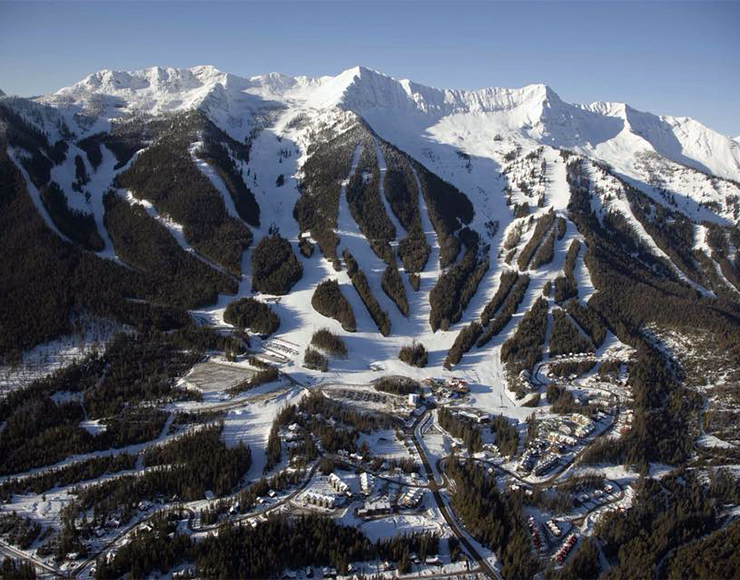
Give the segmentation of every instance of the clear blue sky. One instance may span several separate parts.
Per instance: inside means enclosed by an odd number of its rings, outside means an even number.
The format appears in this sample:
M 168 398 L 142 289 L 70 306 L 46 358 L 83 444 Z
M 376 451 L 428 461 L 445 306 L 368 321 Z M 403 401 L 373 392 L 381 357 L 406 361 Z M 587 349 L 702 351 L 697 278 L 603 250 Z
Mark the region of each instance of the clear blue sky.
M 183 67 L 209 63 L 234 74 L 251 75 L 274 71 L 295 75 L 335 74 L 359 63 L 390 75 L 440 87 L 477 88 L 488 86 L 514 87 L 537 82 L 547 83 L 567 102 L 622 101 L 653 113 L 692 116 L 724 134 L 740 135 L 740 2 L 423 2 L 203 2 L 0 2 L 0 89 L 25 96 L 49 92 L 71 84 L 97 69 L 136 69 L 155 65 Z

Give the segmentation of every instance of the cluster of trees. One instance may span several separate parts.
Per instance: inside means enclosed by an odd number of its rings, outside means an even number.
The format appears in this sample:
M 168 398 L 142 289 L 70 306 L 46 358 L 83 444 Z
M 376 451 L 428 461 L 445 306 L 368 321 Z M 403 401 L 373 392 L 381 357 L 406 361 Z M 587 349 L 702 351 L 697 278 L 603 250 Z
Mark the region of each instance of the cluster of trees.
M 708 229 L 706 240 L 711 249 L 711 257 L 719 266 L 722 274 L 736 289 L 740 290 L 740 256 L 736 251 L 734 260 L 730 260 L 731 255 L 728 237 L 734 247 L 738 247 L 740 243 L 740 230 L 736 227 L 723 228 L 716 224 L 705 222 L 703 225 Z M 716 277 L 715 269 L 711 264 L 705 267 L 705 273 L 711 277 Z M 712 285 L 719 295 L 726 284 L 716 281 Z M 698 251 L 693 253 L 702 261 Z
M 406 345 L 401 348 L 399 352 L 399 359 L 409 365 L 422 368 L 427 365 L 428 357 L 427 351 L 423 344 L 415 341 L 410 345 Z
M 699 482 L 693 472 L 680 470 L 659 481 L 647 478 L 639 479 L 632 509 L 607 515 L 597 525 L 596 530 L 605 556 L 614 564 L 608 571 L 608 578 L 639 577 L 647 570 L 654 570 L 659 574 L 666 569 L 657 570 L 657 566 L 670 551 L 711 532 L 719 523 L 716 508 L 718 498 L 713 498 Z M 698 576 L 690 573 L 691 568 L 680 570 L 669 565 L 669 570 L 680 577 L 706 577 L 706 572 L 701 572 L 702 565 L 708 561 L 698 553 L 700 559 L 695 561 L 699 572 Z M 685 562 L 685 558 L 677 559 L 679 552 L 684 556 L 693 552 L 691 543 L 683 552 L 679 549 L 670 563 Z M 731 554 L 725 553 L 716 563 L 728 562 Z M 712 535 L 702 541 L 711 542 Z
M 314 333 L 311 340 L 311 345 L 328 353 L 334 356 L 341 357 L 345 357 L 349 354 L 347 348 L 341 337 L 333 333 L 328 328 L 322 328 Z
M 385 194 L 392 211 L 406 231 L 408 236 L 399 241 L 398 253 L 405 270 L 410 273 L 417 273 L 423 270 L 428 260 L 431 249 L 427 243 L 422 224 L 419 205 L 419 189 L 416 177 L 407 156 L 388 143 L 381 141 L 380 147 L 386 162 L 387 167 L 384 185 Z
M 212 426 L 207 426 L 162 445 L 149 448 L 144 454 L 144 465 L 153 468 L 139 475 L 123 476 L 72 491 L 78 496 L 66 509 L 72 520 L 83 513 L 92 510 L 94 523 L 101 524 L 113 513 L 119 514 L 123 521 L 127 521 L 135 514 L 139 502 L 160 497 L 191 501 L 203 498 L 206 491 L 212 491 L 219 496 L 230 493 L 248 470 L 251 464 L 251 450 L 240 442 L 230 449 L 221 439 L 223 422 Z
M 42 531 L 42 526 L 28 517 L 22 517 L 13 512 L 0 514 L 0 535 L 5 536 L 9 544 L 19 547 L 22 551 L 28 549 L 39 536 Z
M 555 376 L 562 377 L 568 377 L 571 375 L 581 376 L 589 371 L 595 366 L 596 362 L 595 360 L 580 360 L 576 361 L 570 361 L 562 362 L 550 365 L 549 369 Z
M 104 247 L 104 243 L 98 231 L 92 214 L 69 208 L 65 194 L 56 182 L 51 181 L 46 185 L 42 186 L 39 190 L 40 197 L 54 224 L 66 237 L 88 250 L 95 251 L 101 251 Z
M 405 396 L 411 394 L 420 392 L 419 384 L 412 379 L 405 377 L 392 376 L 390 377 L 383 377 L 375 382 L 374 386 L 376 390 L 387 392 L 392 394 Z
M 518 373 L 522 370 L 526 369 L 531 371 L 535 363 L 542 359 L 542 346 L 545 340 L 547 326 L 548 304 L 547 300 L 541 297 L 533 305 L 531 309 L 524 315 L 513 336 L 503 343 L 501 351 L 501 358 L 512 372 Z
M 12 108 L 3 103 L 0 106 L 0 119 L 3 123 L 1 137 L 13 147 L 25 150 L 26 155 L 21 156 L 20 161 L 29 174 L 35 185 L 40 187 L 48 183 L 51 177 L 51 170 L 54 165 L 58 165 L 66 159 L 68 144 L 61 139 L 52 145 L 46 134 L 27 121 Z M 6 152 L 6 146 L 1 149 Z
M 90 180 L 84 160 L 81 155 L 75 155 L 74 159 L 75 169 L 75 182 L 72 183 L 72 188 L 79 193 L 82 193 L 82 188 L 90 182 Z
M 133 578 L 144 578 L 155 572 L 165 575 L 175 566 L 192 558 L 193 549 L 195 545 L 188 535 L 179 533 L 175 514 L 170 515 L 159 513 L 150 519 L 148 529 L 142 529 L 133 533 L 130 541 L 120 547 L 111 558 L 102 557 L 97 560 L 94 577 L 101 580 L 126 576 Z
M 330 128 L 317 135 L 316 145 L 309 150 L 309 156 L 302 167 L 304 176 L 299 185 L 301 194 L 293 210 L 294 217 L 298 222 L 302 232 L 310 232 L 312 237 L 318 244 L 324 256 L 333 263 L 336 270 L 341 270 L 341 264 L 336 252 L 339 241 L 336 231 L 341 184 L 348 176 L 351 168 L 352 158 L 357 142 L 361 139 L 362 130 L 358 125 L 336 135 Z
M 557 231 L 557 239 L 562 240 L 567 230 L 567 221 L 562 217 L 558 217 L 556 225 Z
M 499 311 L 494 318 L 490 320 L 483 333 L 477 341 L 477 346 L 480 348 L 484 346 L 495 336 L 502 331 L 509 322 L 524 298 L 529 285 L 530 279 L 528 274 L 522 274 L 517 276 L 512 288 L 507 294 Z
M 114 319 L 142 331 L 153 329 L 167 330 L 188 325 L 189 317 L 184 311 L 167 306 L 177 300 L 161 293 L 154 280 L 138 271 L 99 257 L 63 240 L 48 228 L 28 194 L 24 177 L 7 155 L 7 142 L 0 131 L 0 260 L 3 264 L 3 275 L 0 279 L 0 294 L 5 302 L 14 306 L 0 310 L 0 356 L 8 361 L 19 361 L 21 351 L 72 331 L 72 313 L 82 311 Z M 177 294 L 182 297 L 186 292 L 180 289 Z
M 569 246 L 564 263 L 563 271 L 565 275 L 557 277 L 554 282 L 554 298 L 556 302 L 562 303 L 571 298 L 578 296 L 577 284 L 574 273 L 576 259 L 580 250 L 580 240 L 574 239 Z
M 313 417 L 319 414 L 325 418 L 332 418 L 358 431 L 367 433 L 375 430 L 391 428 L 394 421 L 388 416 L 370 413 L 359 412 L 347 406 L 330 400 L 318 393 L 313 393 L 302 400 L 299 409 L 306 413 L 308 417 Z
M 454 262 L 460 250 L 460 240 L 453 234 L 472 221 L 474 214 L 474 208 L 468 197 L 452 185 L 428 170 L 418 162 L 413 160 L 412 164 L 421 184 L 421 190 L 427 205 L 430 220 L 437 234 L 440 247 L 440 267 L 445 268 Z
M 704 580 L 722 579 L 729 580 L 740 576 L 740 552 L 736 549 L 740 542 L 740 521 L 736 520 L 723 529 L 719 530 L 711 535 L 680 547 L 670 559 L 669 563 L 664 569 L 668 578 L 672 580 L 679 580 L 687 577 Z
M 461 260 L 442 273 L 430 294 L 429 298 L 431 307 L 430 316 L 430 325 L 433 331 L 440 329 L 447 330 L 451 324 L 459 321 L 465 308 L 476 292 L 479 284 L 490 266 L 486 250 L 479 255 L 479 244 L 478 235 L 470 230 L 465 230 L 466 250 Z
M 304 236 L 299 239 L 298 243 L 298 247 L 300 252 L 304 257 L 308 258 L 312 257 L 314 249 L 314 245 L 308 238 Z
M 130 204 L 114 192 L 109 190 L 104 197 L 105 213 L 104 222 L 117 255 L 127 263 L 148 274 L 157 284 L 159 297 L 184 308 L 193 308 L 215 302 L 219 293 L 235 294 L 239 286 L 235 279 L 185 251 L 164 226 L 147 213 L 144 207 Z
M 279 379 L 279 371 L 276 367 L 269 365 L 265 368 L 263 368 L 258 371 L 250 378 L 245 381 L 239 383 L 228 390 L 230 394 L 235 395 L 261 385 L 276 381 Z
M 484 469 L 471 462 L 463 464 L 452 462 L 448 473 L 457 484 L 452 499 L 452 506 L 468 532 L 478 541 L 495 552 L 502 564 L 501 573 L 506 578 L 530 578 L 539 571 L 539 563 L 533 552 L 522 509 L 521 499 L 510 495 L 503 495 L 498 491 L 495 479 L 487 477 Z
M 331 519 L 315 515 L 296 518 L 272 518 L 254 527 L 233 525 L 223 526 L 217 535 L 211 535 L 197 543 L 177 531 L 172 523 L 156 522 L 151 531 L 137 533 L 133 540 L 119 550 L 110 562 L 99 560 L 95 578 L 116 578 L 127 574 L 133 577 L 145 577 L 156 571 L 165 573 L 180 562 L 195 561 L 195 575 L 204 578 L 262 578 L 277 577 L 285 570 L 296 570 L 311 566 L 332 566 L 341 574 L 346 574 L 350 563 L 380 559 L 405 562 L 406 571 L 410 570 L 409 555 L 414 551 L 422 557 L 438 553 L 438 539 L 435 535 L 420 533 L 383 540 L 373 543 L 357 528 L 339 525 Z
M 552 210 L 537 220 L 534 231 L 531 237 L 520 253 L 517 262 L 520 270 L 526 271 L 531 261 L 542 242 L 545 236 L 551 229 L 556 217 L 554 211 Z M 554 237 L 553 242 L 554 245 Z
M 589 352 L 593 350 L 593 346 L 589 340 L 583 336 L 569 319 L 566 313 L 560 309 L 553 309 L 553 319 L 552 330 L 549 345 L 549 354 L 551 357 L 562 354 Z
M 41 494 L 56 487 L 65 487 L 83 481 L 97 479 L 104 475 L 133 469 L 136 464 L 137 456 L 127 453 L 121 453 L 114 455 L 105 455 L 71 463 L 60 468 L 46 471 L 20 479 L 12 478 L 7 479 L 0 487 L 0 500 L 7 500 L 13 494 L 30 493 Z
M 481 324 L 476 321 L 474 321 L 462 328 L 456 337 L 454 343 L 450 348 L 444 362 L 444 367 L 449 370 L 455 365 L 459 363 L 463 355 L 469 351 L 476 342 L 483 332 Z
M 486 305 L 481 315 L 481 321 L 484 326 L 487 326 L 496 313 L 503 304 L 520 275 L 515 270 L 504 270 L 501 274 L 498 288 L 496 292 Z
M 309 347 L 305 350 L 303 363 L 307 368 L 324 372 L 328 371 L 328 362 L 327 357 L 320 352 Z
M 269 294 L 283 295 L 288 293 L 293 286 L 301 279 L 303 272 L 302 266 L 297 259 L 290 244 L 286 239 L 276 233 L 262 238 L 253 251 L 251 258 L 252 268 L 252 289 Z
M 501 454 L 513 457 L 518 452 L 519 442 L 519 436 L 516 426 L 511 424 L 507 418 L 501 415 L 494 417 L 491 423 L 491 431 L 496 435 L 496 444 Z
M 246 186 L 241 168 L 237 167 L 230 153 L 234 154 L 237 159 L 246 163 L 249 159 L 249 152 L 247 146 L 233 139 L 219 129 L 203 115 L 203 130 L 201 134 L 202 145 L 197 154 L 200 159 L 207 162 L 221 179 L 234 203 L 234 207 L 241 218 L 250 225 L 256 227 L 260 227 L 260 208 L 251 190 Z
M 594 344 L 598 347 L 603 343 L 606 337 L 607 329 L 599 313 L 589 306 L 584 306 L 576 300 L 572 300 L 565 306 L 568 313 L 591 338 Z
M 363 146 L 361 151 L 356 169 L 346 188 L 347 201 L 352 215 L 369 244 L 378 257 L 388 263 L 393 262 L 393 253 L 389 243 L 396 238 L 397 233 L 385 210 L 384 204 L 380 198 L 380 173 L 374 145 L 368 138 L 369 145 Z
M 177 341 L 168 341 L 165 335 L 151 334 L 147 336 L 121 333 L 114 338 L 101 358 L 104 367 L 94 369 L 94 374 L 88 374 L 87 379 L 92 385 L 84 391 L 84 405 L 90 418 L 112 417 L 133 403 L 158 399 L 170 395 L 177 378 L 185 374 L 201 357 L 202 353 L 196 350 L 184 350 Z
M 311 303 L 313 308 L 322 315 L 337 320 L 341 324 L 343 329 L 349 332 L 356 332 L 356 320 L 352 307 L 342 293 L 337 280 L 332 279 L 321 282 L 316 288 L 312 297 Z
M 715 348 L 724 350 L 730 360 L 740 361 L 740 321 L 734 308 L 720 300 L 710 300 L 699 297 L 694 290 L 672 278 L 635 247 L 619 228 L 607 231 L 592 212 L 588 182 L 582 160 L 575 159 L 568 163 L 567 177 L 571 186 L 570 216 L 586 239 L 587 249 L 584 259 L 595 287 L 599 290 L 589 301 L 589 307 L 597 312 L 607 326 L 620 340 L 636 349 L 636 358 L 629 366 L 630 381 L 635 397 L 635 416 L 630 432 L 615 445 L 599 449 L 603 456 L 642 466 L 651 460 L 674 464 L 684 461 L 692 449 L 691 423 L 701 402 L 694 393 L 681 386 L 666 365 L 665 354 L 656 350 L 641 334 L 640 329 L 650 322 L 678 330 L 683 328 L 702 329 L 710 334 Z
M 391 323 L 388 313 L 384 311 L 373 294 L 365 275 L 350 252 L 345 248 L 343 255 L 348 274 L 354 287 L 377 327 L 379 331 L 384 337 L 390 335 Z
M 259 301 L 252 297 L 246 297 L 230 303 L 228 305 L 224 312 L 224 320 L 232 325 L 243 328 L 247 328 L 262 335 L 269 335 L 275 332 L 278 328 L 280 324 L 280 318 L 272 309 L 268 304 Z
M 424 269 L 428 260 L 431 250 L 426 240 L 425 234 L 421 233 L 422 234 L 410 235 L 403 239 L 399 242 L 397 251 L 405 270 L 413 276 Z M 418 291 L 418 285 L 413 287 Z
M 15 408 L 9 415 L 0 437 L 0 453 L 4 459 L 0 467 L 0 474 L 12 474 L 56 463 L 71 455 L 122 447 L 128 445 L 148 441 L 158 436 L 166 421 L 166 413 L 154 409 L 131 407 L 124 412 L 103 421 L 107 429 L 95 436 L 79 425 L 84 418 L 83 406 L 76 402 L 56 404 L 47 396 L 36 396 Z
M 456 438 L 461 440 L 470 454 L 479 452 L 482 448 L 482 442 L 480 429 L 471 420 L 464 417 L 451 411 L 444 407 L 438 409 L 438 420 L 440 427 Z
M 266 464 L 263 472 L 267 473 L 282 461 L 282 445 L 280 435 L 280 430 L 295 414 L 295 406 L 289 406 L 282 409 L 273 421 L 268 438 L 266 449 Z
M 536 252 L 530 264 L 532 269 L 536 269 L 552 262 L 554 255 L 554 249 L 557 230 L 552 229 Z
M 564 387 L 558 386 L 553 384 L 549 384 L 546 391 L 546 397 L 547 401 L 551 406 L 551 412 L 559 414 L 567 414 L 575 412 L 583 412 L 583 406 L 576 404 L 572 393 Z
M 10 580 L 35 580 L 37 577 L 34 565 L 26 560 L 14 560 L 7 556 L 6 555 L 0 567 L 0 577 Z
M 407 298 L 406 290 L 394 259 L 393 263 L 389 264 L 384 271 L 381 280 L 381 286 L 383 290 L 391 299 L 396 305 L 399 310 L 404 316 L 408 316 L 409 312 L 409 306 Z
M 163 129 L 156 140 L 138 156 L 132 164 L 115 178 L 117 186 L 131 190 L 136 197 L 146 199 L 152 202 L 160 214 L 165 214 L 182 225 L 185 238 L 194 249 L 223 266 L 231 273 L 238 276 L 241 272 L 241 255 L 252 241 L 252 233 L 245 223 L 229 215 L 221 195 L 212 183 L 197 167 L 190 154 L 190 145 L 196 138 L 197 133 L 203 129 L 203 118 L 197 111 L 183 115 L 170 123 L 167 129 Z

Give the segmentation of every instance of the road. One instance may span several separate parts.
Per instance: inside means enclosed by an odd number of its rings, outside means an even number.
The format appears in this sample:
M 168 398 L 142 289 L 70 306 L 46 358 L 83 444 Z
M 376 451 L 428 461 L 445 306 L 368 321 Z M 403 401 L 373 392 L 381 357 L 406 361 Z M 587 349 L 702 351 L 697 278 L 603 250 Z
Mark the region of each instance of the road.
M 42 576 L 47 576 L 62 577 L 66 575 L 64 573 L 40 560 L 31 556 L 25 552 L 19 550 L 3 541 L 0 541 L 0 553 L 3 553 L 13 559 L 18 560 L 24 560 L 35 566 L 37 571 L 40 569 L 42 572 Z
M 440 487 L 436 480 L 434 473 L 425 451 L 424 447 L 418 439 L 416 428 L 424 421 L 429 411 L 426 409 L 413 425 L 413 441 L 424 467 L 429 483 L 429 488 L 433 496 L 439 510 L 445 520 L 464 548 L 477 563 L 481 571 L 486 574 L 489 578 L 494 578 L 498 580 L 504 579 L 477 550 L 469 541 L 458 525 L 454 515 L 445 503 L 439 490 Z

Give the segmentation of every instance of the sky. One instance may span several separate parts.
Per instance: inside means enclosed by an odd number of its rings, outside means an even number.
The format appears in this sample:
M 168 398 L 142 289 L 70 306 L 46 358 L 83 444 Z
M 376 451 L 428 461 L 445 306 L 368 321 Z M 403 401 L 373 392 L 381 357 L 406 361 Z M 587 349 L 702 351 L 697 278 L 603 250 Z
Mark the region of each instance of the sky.
M 544 82 L 568 102 L 619 101 L 652 113 L 693 117 L 725 135 L 740 135 L 740 2 L 631 2 L 529 2 L 355 1 L 333 2 L 181 2 L 169 1 L 147 2 L 34 2 L 0 0 L 0 90 L 25 97 L 55 91 L 101 69 L 132 70 L 158 65 L 180 67 L 210 64 L 230 73 L 247 76 L 276 71 L 291 75 L 333 75 L 359 64 L 395 77 L 443 88 L 515 87 Z

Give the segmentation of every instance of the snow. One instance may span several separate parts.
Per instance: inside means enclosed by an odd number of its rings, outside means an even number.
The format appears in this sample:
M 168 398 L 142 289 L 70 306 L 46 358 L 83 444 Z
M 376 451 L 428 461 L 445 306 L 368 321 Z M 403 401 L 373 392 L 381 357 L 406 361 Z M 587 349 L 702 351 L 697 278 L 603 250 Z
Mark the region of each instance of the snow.
M 372 542 L 384 539 L 401 536 L 405 534 L 421 533 L 426 532 L 441 534 L 443 524 L 434 521 L 423 515 L 395 515 L 395 516 L 369 521 L 361 524 L 359 528 L 368 538 Z
M 693 249 L 704 253 L 712 264 L 716 275 L 725 285 L 727 290 L 736 295 L 740 296 L 740 291 L 726 278 L 719 265 L 712 257 L 713 250 L 709 245 L 706 238 L 708 233 L 708 228 L 703 225 L 695 225 L 695 232 Z
M 627 104 L 598 102 L 586 105 L 565 103 L 548 85 L 534 84 L 519 88 L 487 88 L 474 91 L 428 87 L 406 79 L 398 80 L 360 65 L 335 75 L 317 78 L 295 77 L 274 73 L 246 78 L 223 72 L 212 66 L 198 66 L 184 69 L 156 67 L 130 72 L 104 70 L 90 75 L 74 85 L 37 99 L 37 103 L 56 106 L 73 127 L 83 130 L 73 119 L 72 113 L 82 111 L 93 117 L 109 121 L 128 115 L 143 112 L 154 115 L 200 108 L 218 125 L 235 138 L 243 140 L 258 123 L 256 119 L 269 111 L 298 104 L 312 110 L 327 110 L 338 106 L 364 116 L 377 111 L 401 119 L 405 126 L 425 125 L 428 129 L 438 124 L 467 122 L 480 139 L 489 138 L 497 132 L 514 132 L 525 140 L 593 155 L 611 164 L 642 149 L 653 151 L 675 162 L 731 179 L 740 179 L 740 149 L 735 141 L 708 128 L 688 117 L 659 116 L 635 110 Z
M 702 447 L 715 448 L 734 449 L 736 446 L 730 443 L 720 439 L 715 436 L 705 433 L 696 440 L 697 445 Z
M 125 329 L 118 324 L 103 318 L 83 314 L 72 318 L 71 325 L 80 329 L 75 332 L 38 345 L 32 349 L 23 353 L 22 363 L 16 367 L 9 365 L 0 365 L 0 397 L 6 392 L 27 386 L 33 381 L 44 377 L 59 369 L 82 359 L 95 352 L 102 352 L 115 333 Z
M 250 399 L 246 401 L 245 405 L 229 411 L 224 422 L 223 438 L 228 446 L 235 446 L 238 442 L 250 446 L 252 457 L 252 463 L 249 473 L 245 476 L 247 480 L 257 479 L 262 475 L 266 462 L 266 453 L 267 441 L 274 417 L 283 408 L 289 405 L 298 403 L 306 391 L 298 388 L 277 389 L 262 396 L 249 391 Z M 270 389 L 276 389 L 273 384 Z
M 621 184 L 613 177 L 605 173 L 591 163 L 587 161 L 587 171 L 592 184 L 592 204 L 596 205 L 600 221 L 603 216 L 610 211 L 617 211 L 623 216 L 635 234 L 638 240 L 653 254 L 664 262 L 680 280 L 694 288 L 704 295 L 713 297 L 715 295 L 691 279 L 672 261 L 666 252 L 661 249 L 634 214 Z M 602 189 L 600 194 L 596 189 L 597 184 Z M 609 192 L 617 192 L 616 197 L 612 196 Z

